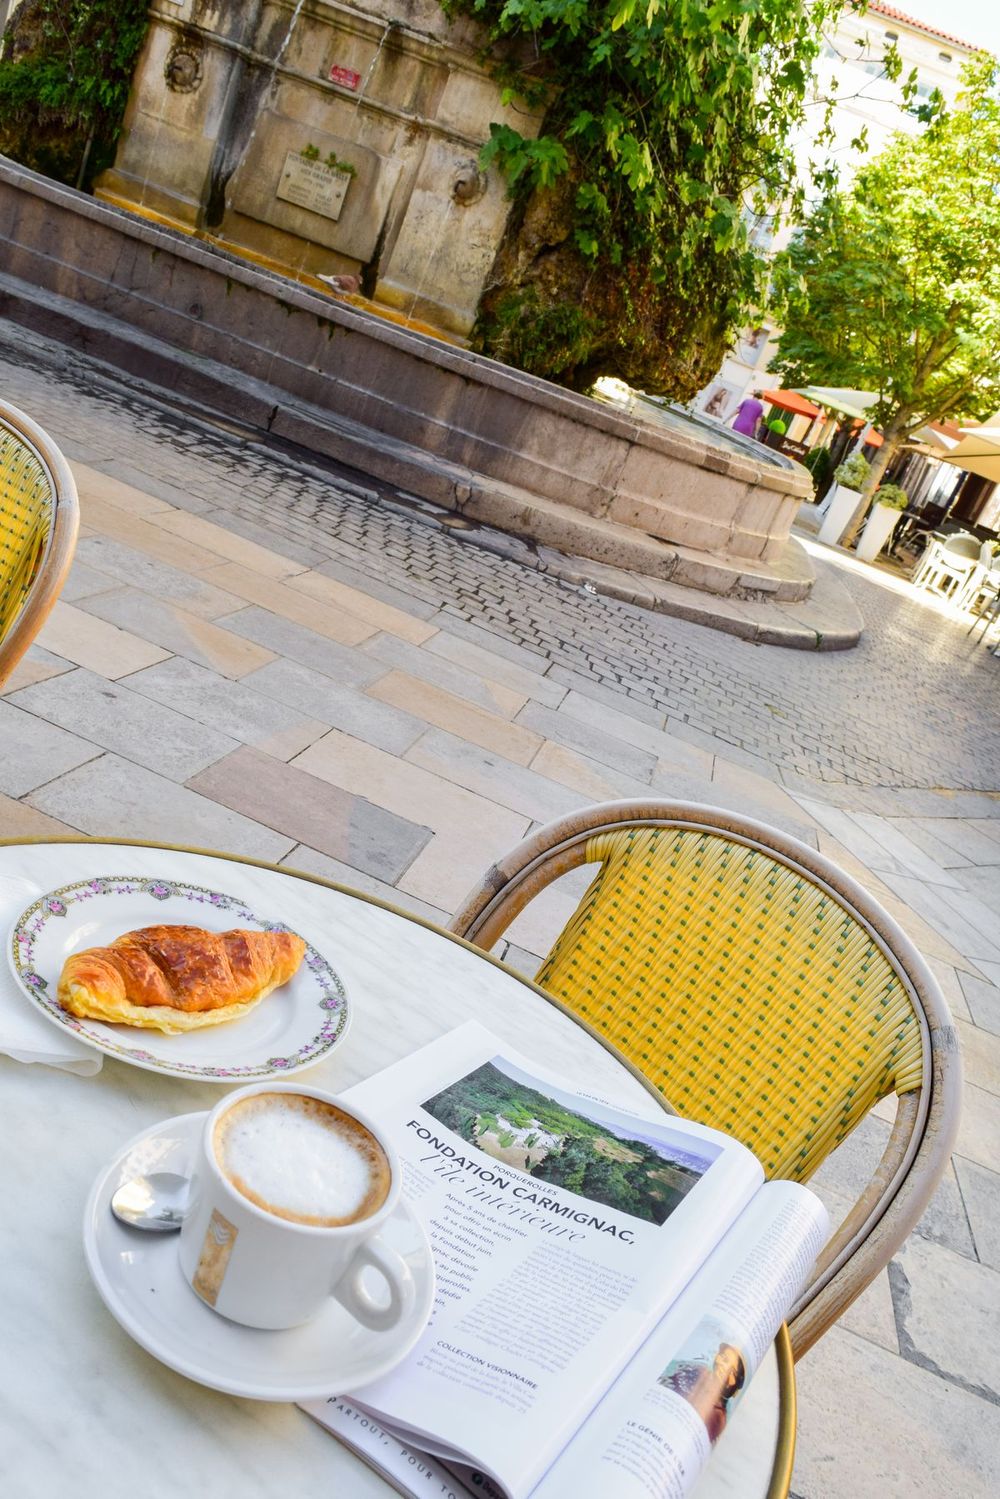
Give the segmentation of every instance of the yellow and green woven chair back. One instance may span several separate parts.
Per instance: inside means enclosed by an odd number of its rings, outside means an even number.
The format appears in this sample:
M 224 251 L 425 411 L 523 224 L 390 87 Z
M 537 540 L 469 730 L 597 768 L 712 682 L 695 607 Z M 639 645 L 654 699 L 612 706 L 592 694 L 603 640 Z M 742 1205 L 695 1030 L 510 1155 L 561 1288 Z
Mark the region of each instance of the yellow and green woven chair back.
M 0 425 L 0 641 L 4 638 L 21 612 L 44 555 L 54 516 L 53 488 L 48 472 L 36 454 L 21 438 Z
M 588 1021 L 657 1086 L 680 1114 L 734 1135 L 757 1154 L 768 1177 L 804 1180 L 881 1097 L 921 1086 L 922 1040 L 918 1017 L 896 970 L 860 920 L 806 875 L 724 835 L 687 828 L 625 828 L 595 836 L 587 843 L 587 860 L 600 863 L 599 871 L 536 977 L 539 984 Z

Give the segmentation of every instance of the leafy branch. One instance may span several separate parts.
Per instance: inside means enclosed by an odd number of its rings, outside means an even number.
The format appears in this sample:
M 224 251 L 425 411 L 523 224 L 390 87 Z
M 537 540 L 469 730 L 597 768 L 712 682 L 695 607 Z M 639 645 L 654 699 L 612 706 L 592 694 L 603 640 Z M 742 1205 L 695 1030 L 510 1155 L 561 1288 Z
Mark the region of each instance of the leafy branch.
M 507 101 L 545 108 L 543 128 L 534 139 L 507 122 L 494 122 L 480 162 L 503 171 L 515 203 L 507 238 L 481 309 L 476 339 L 484 351 L 579 387 L 599 373 L 617 374 L 649 390 L 685 398 L 717 368 L 730 334 L 763 295 L 767 268 L 750 243 L 748 228 L 756 214 L 803 201 L 790 140 L 803 119 L 822 30 L 839 13 L 843 0 L 440 0 L 447 14 L 472 16 L 485 27 L 488 60 Z
M 148 5 L 142 0 L 22 0 L 9 22 L 0 49 L 0 151 L 42 172 L 78 184 L 111 162 L 127 104 L 135 63 L 148 28 Z

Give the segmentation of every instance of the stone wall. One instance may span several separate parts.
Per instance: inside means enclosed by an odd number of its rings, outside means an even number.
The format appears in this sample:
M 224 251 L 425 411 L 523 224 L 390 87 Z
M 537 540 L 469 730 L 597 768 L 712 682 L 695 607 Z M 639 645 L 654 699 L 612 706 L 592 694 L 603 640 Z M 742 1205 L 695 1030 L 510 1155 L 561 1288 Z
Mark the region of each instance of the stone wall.
M 216 236 L 226 243 L 277 264 L 313 274 L 360 274 L 366 296 L 460 336 L 468 333 L 511 206 L 499 174 L 481 172 L 476 162 L 491 121 L 510 123 L 527 136 L 537 134 L 541 115 L 502 103 L 498 88 L 475 57 L 482 37 L 468 21 L 448 24 L 436 0 L 359 0 L 351 5 L 315 0 L 152 0 L 150 33 L 139 63 L 115 166 L 97 182 L 98 197 Z

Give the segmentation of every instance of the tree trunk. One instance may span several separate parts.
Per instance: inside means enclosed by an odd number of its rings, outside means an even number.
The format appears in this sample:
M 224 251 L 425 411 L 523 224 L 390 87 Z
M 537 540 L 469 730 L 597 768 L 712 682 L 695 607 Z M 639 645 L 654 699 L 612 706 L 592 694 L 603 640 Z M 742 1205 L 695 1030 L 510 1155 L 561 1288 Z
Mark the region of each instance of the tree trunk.
M 840 545 L 846 548 L 852 546 L 863 521 L 866 517 L 874 494 L 890 462 L 896 455 L 903 443 L 904 433 L 891 424 L 882 445 L 876 452 L 857 507 L 850 523 L 843 535 Z

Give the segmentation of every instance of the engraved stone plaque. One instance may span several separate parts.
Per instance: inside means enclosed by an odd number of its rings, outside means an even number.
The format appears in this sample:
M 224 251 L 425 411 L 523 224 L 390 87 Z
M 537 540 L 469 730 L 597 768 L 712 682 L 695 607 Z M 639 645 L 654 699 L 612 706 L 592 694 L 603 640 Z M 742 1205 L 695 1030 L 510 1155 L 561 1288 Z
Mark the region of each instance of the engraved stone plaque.
M 307 159 L 297 152 L 288 152 L 276 192 L 277 197 L 333 220 L 339 219 L 351 177 L 349 173 L 328 166 L 320 161 Z

